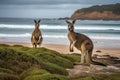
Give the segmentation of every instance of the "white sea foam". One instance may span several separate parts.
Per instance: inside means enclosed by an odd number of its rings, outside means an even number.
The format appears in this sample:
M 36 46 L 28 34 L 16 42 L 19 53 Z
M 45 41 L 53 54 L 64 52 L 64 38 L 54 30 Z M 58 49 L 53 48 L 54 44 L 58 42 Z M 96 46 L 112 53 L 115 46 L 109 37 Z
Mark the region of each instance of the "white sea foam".
M 75 29 L 78 30 L 120 30 L 120 27 L 116 27 L 102 26 L 93 26 L 89 25 L 91 26 L 85 26 L 81 25 L 79 26 L 75 26 Z M 25 29 L 34 29 L 34 25 L 24 25 L 10 24 L 0 24 L 0 28 L 14 28 L 18 29 L 16 28 Z M 54 29 L 52 30 L 61 29 L 67 29 L 67 25 L 40 25 L 40 28 L 43 29 Z
M 90 38 L 95 39 L 100 39 L 113 40 L 120 40 L 120 37 L 116 37 L 114 36 L 110 37 L 102 36 L 101 37 L 97 36 L 90 36 Z
M 0 24 L 0 28 L 15 28 L 28 29 L 33 29 L 34 27 L 34 25 L 21 25 L 9 24 Z M 40 28 L 43 29 L 67 29 L 67 26 L 63 26 L 55 25 L 40 25 Z
M 0 34 L 0 37 L 14 37 L 12 38 L 19 37 L 30 37 L 32 35 L 28 33 L 24 33 L 26 34 Z
M 9 24 L 0 24 L 0 28 L 17 28 L 26 29 L 30 29 L 35 28 L 31 25 L 21 25 Z
M 67 38 L 67 36 L 63 35 L 43 35 L 43 37 L 48 38 Z
M 19 37 L 17 38 L 22 37 L 31 37 L 31 34 L 30 33 L 26 33 L 24 34 L 0 34 L 0 37 L 12 37 L 14 38 Z M 67 38 L 67 36 L 61 35 L 43 35 L 43 37 L 48 38 Z
M 31 34 L 29 33 L 26 33 L 22 34 L 0 34 L 0 37 L 8 38 L 12 37 L 13 38 L 22 38 L 20 37 L 26 38 L 31 37 Z M 102 39 L 115 40 L 120 40 L 120 37 L 118 36 L 97 36 L 99 35 L 95 36 L 89 35 L 90 38 L 95 39 Z M 43 38 L 62 38 L 67 39 L 67 35 L 43 35 Z
M 87 26 L 89 27 L 85 26 L 81 26 L 83 27 L 75 27 L 75 29 L 80 30 L 120 30 L 120 28 L 118 26 L 117 28 L 113 27 L 108 27 L 104 26 L 106 27 L 100 26 L 101 27 L 95 26 L 97 27 Z

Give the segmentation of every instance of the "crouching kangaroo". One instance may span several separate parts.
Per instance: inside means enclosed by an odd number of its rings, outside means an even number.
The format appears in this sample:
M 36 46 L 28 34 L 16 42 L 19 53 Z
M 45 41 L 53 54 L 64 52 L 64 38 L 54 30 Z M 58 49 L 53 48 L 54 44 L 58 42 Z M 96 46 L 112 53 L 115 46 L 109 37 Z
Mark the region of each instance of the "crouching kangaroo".
M 81 62 L 82 64 L 85 63 L 89 65 L 90 64 L 101 65 L 106 66 L 104 64 L 97 62 L 93 61 L 92 58 L 92 53 L 94 45 L 93 44 L 92 40 L 90 38 L 83 34 L 74 32 L 74 26 L 75 20 L 74 20 L 71 22 L 70 22 L 66 20 L 66 22 L 68 25 L 68 32 L 69 30 L 68 34 L 68 38 L 70 42 L 70 44 L 69 48 L 70 52 L 73 52 L 73 47 L 74 47 L 81 51 Z
M 31 38 L 31 42 L 33 46 L 33 47 L 37 48 L 37 45 L 39 45 L 39 47 L 40 47 L 43 40 L 41 30 L 40 32 L 39 26 L 40 20 L 36 21 L 37 20 L 34 20 L 35 24 L 35 28 L 32 34 Z

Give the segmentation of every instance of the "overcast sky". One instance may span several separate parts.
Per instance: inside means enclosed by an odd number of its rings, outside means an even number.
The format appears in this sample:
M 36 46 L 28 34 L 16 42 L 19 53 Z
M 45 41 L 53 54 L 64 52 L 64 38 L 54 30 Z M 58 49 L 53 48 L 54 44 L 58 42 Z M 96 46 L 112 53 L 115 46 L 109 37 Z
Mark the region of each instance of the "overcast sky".
M 0 17 L 12 17 L 16 18 L 14 17 L 20 18 L 18 17 L 23 18 L 55 18 L 66 17 L 70 17 L 75 10 L 76 12 L 76 10 L 84 7 L 88 7 L 94 5 L 110 4 L 120 3 L 120 0 L 0 0 Z

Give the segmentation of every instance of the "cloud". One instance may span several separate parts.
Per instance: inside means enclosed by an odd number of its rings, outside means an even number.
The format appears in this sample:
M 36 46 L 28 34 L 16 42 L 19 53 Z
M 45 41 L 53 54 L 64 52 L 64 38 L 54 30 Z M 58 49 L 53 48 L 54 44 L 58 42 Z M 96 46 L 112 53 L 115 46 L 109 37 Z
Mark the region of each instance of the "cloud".
M 76 10 L 84 7 L 88 7 L 92 5 L 110 4 L 119 3 L 120 1 L 120 0 L 0 0 L 0 17 L 47 17 L 45 18 L 49 17 L 51 18 L 62 17 L 71 16 L 72 13 Z
M 88 5 L 88 6 L 91 5 L 106 4 L 111 4 L 120 2 L 120 0 L 0 0 L 0 8 L 10 9 L 14 8 L 12 9 L 16 8 L 21 9 L 19 8 L 29 9 L 27 8 L 31 9 L 29 8 L 34 9 L 35 8 L 44 9 L 48 8 L 55 9 L 53 8 L 64 9 L 62 8 L 66 9 L 70 8 L 74 8 L 78 7 L 79 9 L 79 6 Z
M 73 9 L 78 8 L 82 8 L 79 6 L 88 5 L 88 6 L 91 5 L 106 4 L 111 4 L 109 3 L 113 4 L 111 3 L 116 3 L 120 2 L 120 0 L 0 0 L 0 9 L 8 9 L 6 8 L 11 9 L 18 8 L 19 9 L 23 8 L 24 9 L 39 9 L 37 8 L 42 9 L 56 9 L 54 8 L 61 9 L 68 9 L 72 8 Z
M 5 5 L 3 4 L 12 5 L 28 5 L 37 4 L 35 5 L 39 4 L 41 5 L 45 5 L 48 4 L 46 5 L 60 4 L 109 4 L 116 3 L 120 3 L 120 0 L 0 0 L 0 4 Z

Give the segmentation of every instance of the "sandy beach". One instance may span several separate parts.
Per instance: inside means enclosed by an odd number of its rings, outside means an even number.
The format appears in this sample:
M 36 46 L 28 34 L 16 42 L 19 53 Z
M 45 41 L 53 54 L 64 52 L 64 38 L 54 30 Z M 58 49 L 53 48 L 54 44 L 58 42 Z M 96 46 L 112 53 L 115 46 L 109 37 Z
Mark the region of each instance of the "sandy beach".
M 69 50 L 69 45 L 57 44 L 42 44 L 41 48 L 42 47 L 44 47 L 49 49 L 54 50 L 63 54 L 67 54 L 78 53 L 80 54 L 80 50 L 79 52 L 76 48 L 74 48 L 74 52 L 70 53 Z M 95 54 L 100 55 L 109 55 L 115 57 L 119 57 L 120 59 L 120 48 L 108 48 L 100 47 L 101 48 L 96 47 L 98 48 L 94 47 L 93 54 L 93 55 L 97 55 Z M 22 45 L 27 47 L 31 47 L 32 49 L 32 44 L 30 43 L 26 43 L 12 42 L 0 42 L 0 44 L 4 44 L 13 45 Z

